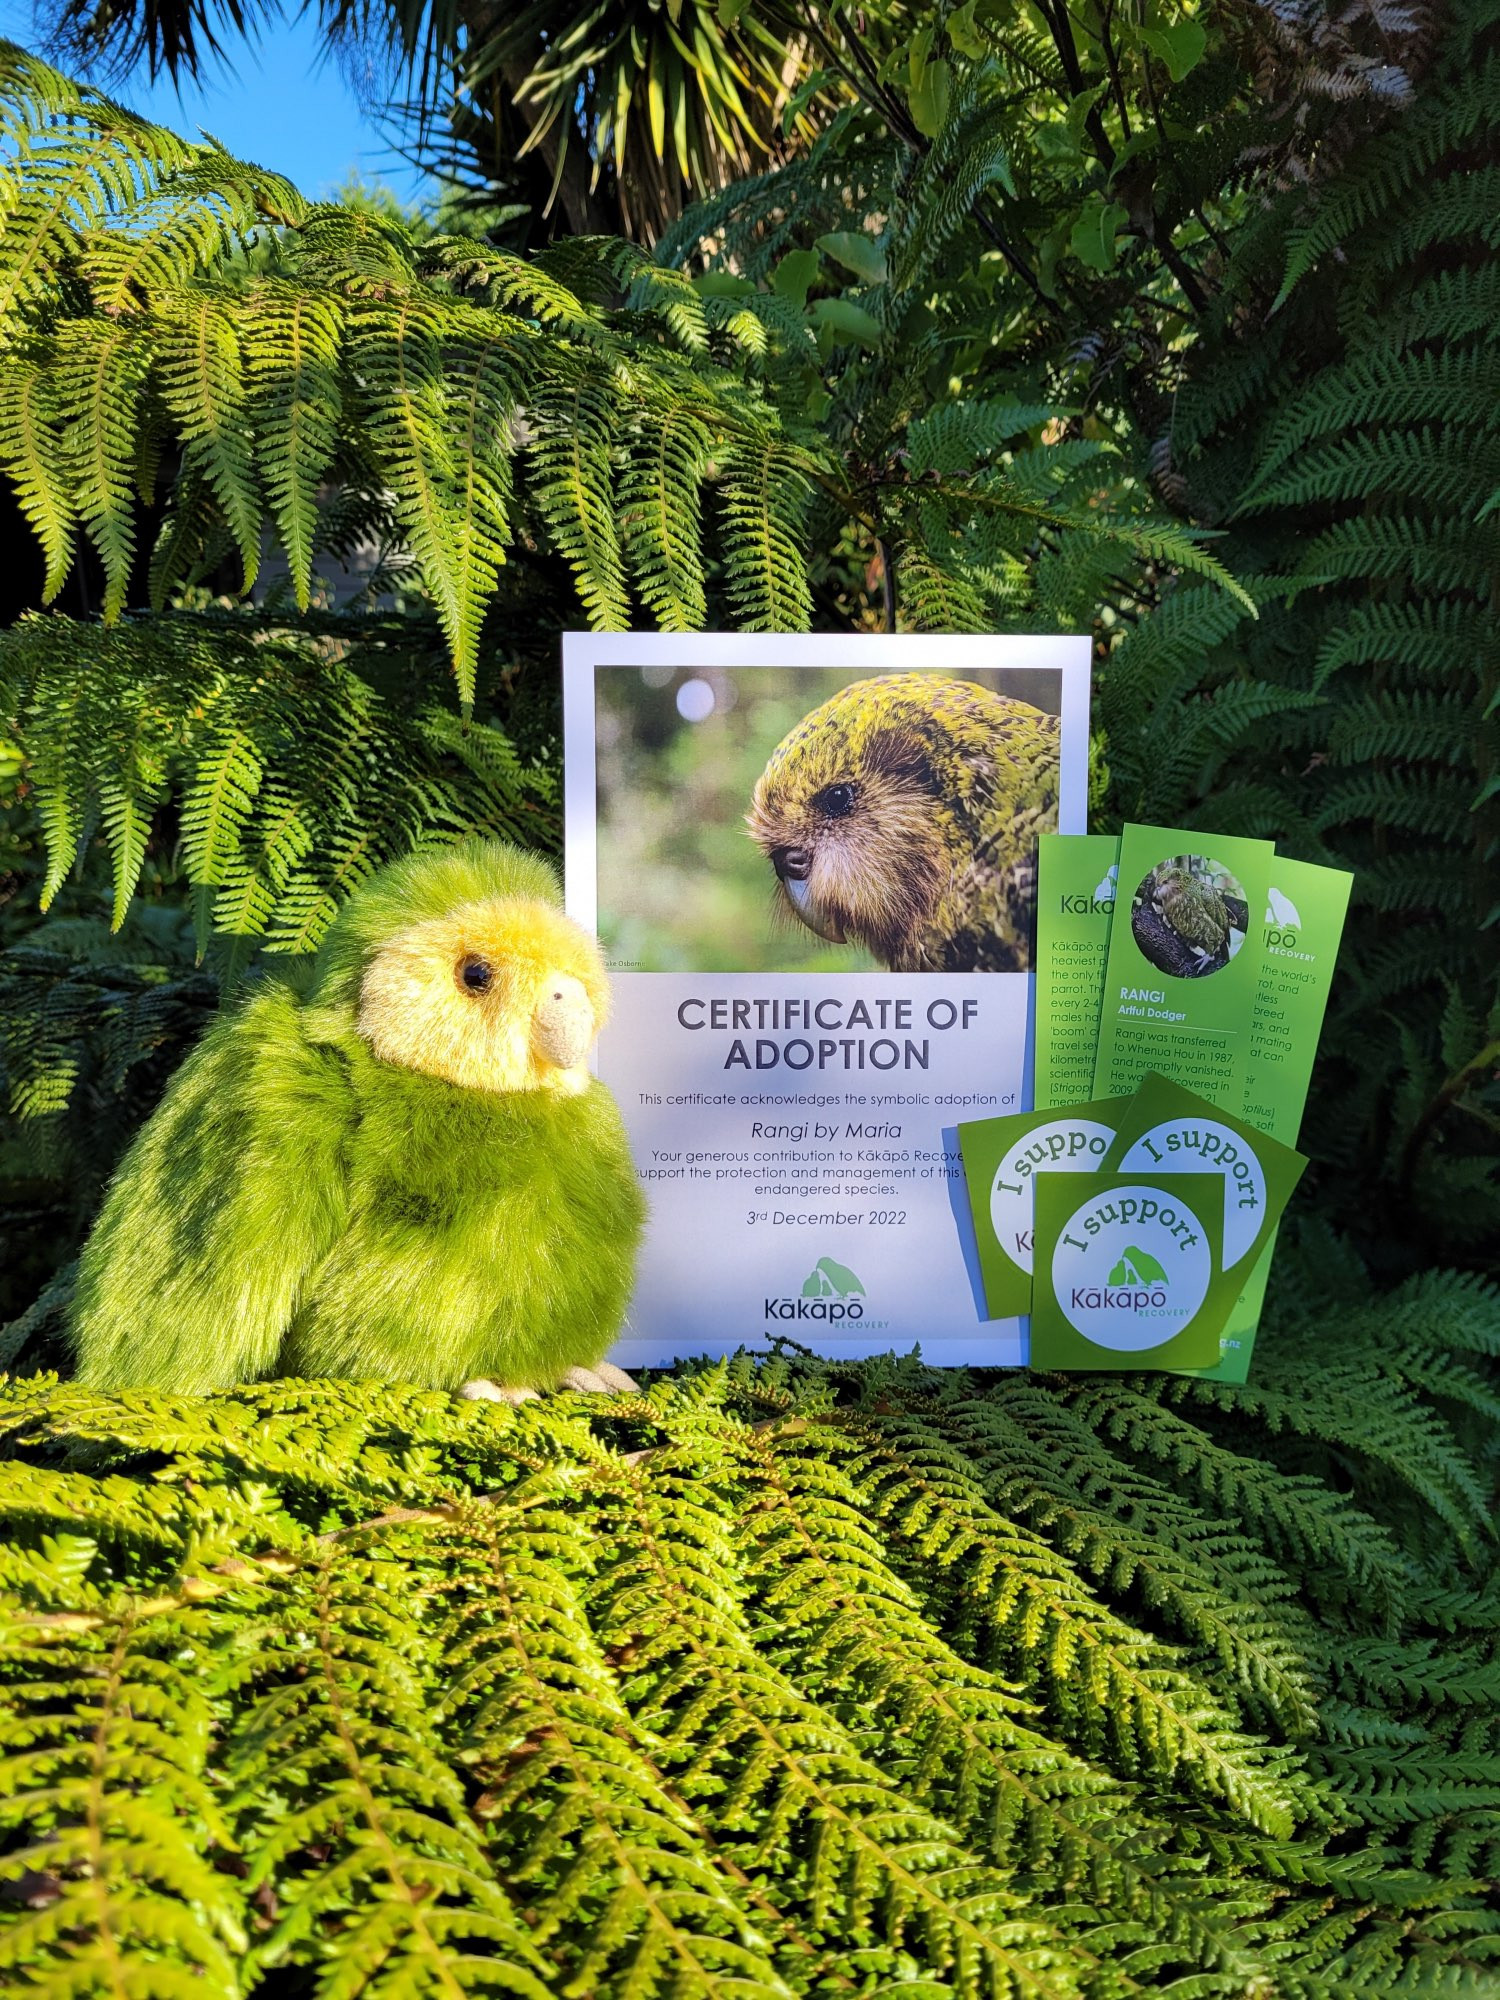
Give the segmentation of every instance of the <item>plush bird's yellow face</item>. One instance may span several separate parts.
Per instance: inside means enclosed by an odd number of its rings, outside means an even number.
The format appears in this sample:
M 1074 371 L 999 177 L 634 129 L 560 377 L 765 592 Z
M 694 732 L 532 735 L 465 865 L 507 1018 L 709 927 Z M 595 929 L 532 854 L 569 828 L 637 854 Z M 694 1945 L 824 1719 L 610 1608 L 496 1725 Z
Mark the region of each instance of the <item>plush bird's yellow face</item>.
M 380 1059 L 471 1089 L 504 1092 L 548 1090 L 571 1095 L 588 1087 L 587 1055 L 607 1012 L 608 986 L 597 948 L 585 932 L 554 907 L 536 900 L 507 898 L 469 903 L 400 931 L 379 949 L 363 974 L 358 1009 L 358 1028 Z

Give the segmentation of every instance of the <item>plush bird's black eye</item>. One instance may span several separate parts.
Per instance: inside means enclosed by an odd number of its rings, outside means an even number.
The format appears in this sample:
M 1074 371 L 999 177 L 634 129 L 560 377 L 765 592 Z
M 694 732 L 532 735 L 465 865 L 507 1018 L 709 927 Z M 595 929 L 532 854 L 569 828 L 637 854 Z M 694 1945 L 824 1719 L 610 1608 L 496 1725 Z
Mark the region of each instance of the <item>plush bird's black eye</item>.
M 837 783 L 824 789 L 814 796 L 813 805 L 823 818 L 834 819 L 846 817 L 853 811 L 856 799 L 856 788 L 851 783 Z
M 487 992 L 493 983 L 493 970 L 489 962 L 478 956 L 468 956 L 462 960 L 458 969 L 460 982 L 470 993 L 479 994 Z

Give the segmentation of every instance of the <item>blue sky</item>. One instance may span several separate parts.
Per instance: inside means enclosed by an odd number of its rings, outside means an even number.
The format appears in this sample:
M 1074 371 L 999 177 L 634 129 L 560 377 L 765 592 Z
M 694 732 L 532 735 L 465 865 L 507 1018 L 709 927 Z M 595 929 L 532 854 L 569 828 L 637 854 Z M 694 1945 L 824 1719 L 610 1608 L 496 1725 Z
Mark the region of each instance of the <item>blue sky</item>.
M 142 80 L 115 87 L 110 93 L 136 110 L 191 137 L 205 127 L 235 153 L 287 175 L 306 194 L 314 197 L 328 192 L 355 173 L 366 182 L 385 180 L 404 199 L 414 199 L 421 189 L 417 178 L 391 151 L 375 123 L 363 111 L 335 61 L 324 60 L 314 20 L 292 18 L 265 32 L 257 44 L 245 45 L 225 38 L 231 64 L 211 64 L 200 87 L 185 82 L 181 97 L 166 77 L 151 87 Z M 0 0 L 0 36 L 30 46 L 34 43 L 30 0 Z

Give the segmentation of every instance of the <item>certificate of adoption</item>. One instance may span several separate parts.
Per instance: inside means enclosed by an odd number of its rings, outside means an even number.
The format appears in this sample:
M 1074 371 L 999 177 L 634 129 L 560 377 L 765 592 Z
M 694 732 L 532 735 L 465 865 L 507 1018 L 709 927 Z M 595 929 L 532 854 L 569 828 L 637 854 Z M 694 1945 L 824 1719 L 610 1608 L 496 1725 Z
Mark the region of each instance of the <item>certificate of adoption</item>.
M 1086 637 L 569 634 L 564 639 L 567 907 L 599 936 L 614 985 L 614 1011 L 598 1042 L 598 1072 L 618 1098 L 651 1211 L 629 1323 L 613 1357 L 626 1367 L 729 1352 L 781 1335 L 832 1357 L 920 1347 L 934 1364 L 1016 1365 L 1024 1358 L 1024 1321 L 986 1319 L 955 1129 L 958 1120 L 1028 1109 L 1038 834 L 1086 829 L 1090 644 Z

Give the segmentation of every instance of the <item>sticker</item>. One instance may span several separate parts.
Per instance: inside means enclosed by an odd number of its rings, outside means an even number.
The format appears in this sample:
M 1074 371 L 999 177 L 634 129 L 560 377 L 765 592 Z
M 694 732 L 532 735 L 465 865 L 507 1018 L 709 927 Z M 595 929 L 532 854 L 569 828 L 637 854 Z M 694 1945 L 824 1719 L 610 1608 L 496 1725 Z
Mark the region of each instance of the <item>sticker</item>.
M 1206 1366 L 1218 1357 L 1219 1334 L 1240 1287 L 1222 1266 L 1225 1177 L 1201 1173 L 1136 1175 L 1102 1172 L 1082 1174 L 1043 1170 L 1035 1175 L 1035 1276 L 1030 1335 L 1031 1366 L 1075 1371 Z
M 1266 1179 L 1256 1152 L 1238 1132 L 1206 1112 L 1156 1123 L 1129 1146 L 1117 1163 L 1121 1172 L 1216 1170 L 1225 1177 L 1224 1262 L 1231 1269 L 1251 1253 L 1264 1229 L 1267 1212 Z M 1162 1079 L 1148 1078 L 1147 1085 L 1159 1084 Z
M 1062 1109 L 1036 1111 L 962 1123 L 957 1128 L 966 1177 L 987 1311 L 993 1319 L 1025 1314 L 1031 1307 L 1033 1266 L 1034 1180 L 1038 1172 L 1096 1172 L 1103 1164 L 1115 1137 L 1118 1117 L 1130 1099 L 1090 1101 Z
M 1182 1195 L 1157 1184 L 1139 1183 L 1091 1194 L 1065 1221 L 1052 1249 L 1051 1284 L 1059 1309 L 1076 1330 L 1098 1346 L 1130 1354 L 1161 1345 L 1188 1325 L 1204 1305 L 1214 1273 L 1207 1224 Z
M 1222 1331 L 1221 1352 L 1209 1366 L 1226 1370 L 1215 1379 L 1244 1381 L 1264 1293 L 1270 1252 L 1279 1221 L 1307 1163 L 1294 1149 L 1164 1077 L 1152 1073 L 1123 1112 L 1108 1165 L 1118 1172 L 1197 1168 L 1218 1170 L 1225 1182 L 1224 1261 L 1241 1290 Z

